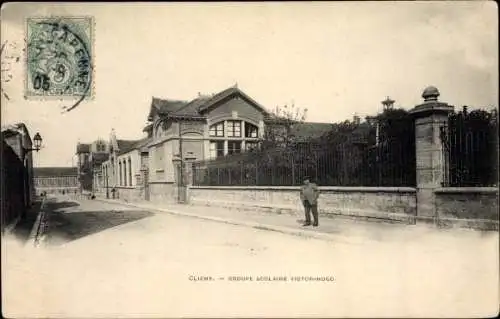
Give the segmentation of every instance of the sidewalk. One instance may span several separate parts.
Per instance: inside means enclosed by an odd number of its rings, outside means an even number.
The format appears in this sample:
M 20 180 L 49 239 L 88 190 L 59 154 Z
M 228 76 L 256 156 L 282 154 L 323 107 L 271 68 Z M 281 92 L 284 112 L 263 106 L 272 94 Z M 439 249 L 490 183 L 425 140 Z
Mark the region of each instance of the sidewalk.
M 191 217 L 230 224 L 238 225 L 284 233 L 299 236 L 339 241 L 340 238 L 348 238 L 351 243 L 357 240 L 361 242 L 369 238 L 377 240 L 384 240 L 397 235 L 398 239 L 408 240 L 417 232 L 436 232 L 437 230 L 428 226 L 403 224 L 380 221 L 369 221 L 340 216 L 330 217 L 320 216 L 320 227 L 302 226 L 304 215 L 270 213 L 196 205 L 187 205 L 171 203 L 163 204 L 143 201 L 139 202 L 126 202 L 121 200 L 96 198 L 95 200 L 148 210 L 160 211 L 176 215 Z M 409 236 L 401 236 L 402 233 Z
M 8 233 L 13 236 L 19 240 L 26 243 L 32 239 L 32 234 L 34 229 L 38 227 L 37 223 L 39 218 L 42 207 L 43 201 L 42 199 L 37 199 L 33 204 L 33 206 L 29 208 L 24 219 L 19 220 L 19 222 L 14 226 L 12 230 Z

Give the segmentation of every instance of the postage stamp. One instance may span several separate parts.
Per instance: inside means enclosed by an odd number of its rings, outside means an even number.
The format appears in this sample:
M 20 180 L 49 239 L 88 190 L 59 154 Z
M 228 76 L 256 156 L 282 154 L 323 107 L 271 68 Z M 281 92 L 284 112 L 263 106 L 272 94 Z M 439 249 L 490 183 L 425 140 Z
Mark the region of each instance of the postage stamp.
M 94 18 L 89 16 L 81 17 L 33 17 L 27 19 L 26 28 L 26 58 L 25 81 L 25 98 L 30 99 L 88 99 L 94 97 L 94 52 L 93 48 L 94 38 Z

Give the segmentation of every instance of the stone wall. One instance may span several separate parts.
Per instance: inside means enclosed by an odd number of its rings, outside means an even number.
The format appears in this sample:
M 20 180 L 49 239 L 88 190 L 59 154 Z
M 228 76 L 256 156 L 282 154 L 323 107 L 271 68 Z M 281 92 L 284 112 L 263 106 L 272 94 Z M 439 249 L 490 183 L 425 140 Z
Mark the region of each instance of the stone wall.
M 498 188 L 441 188 L 434 190 L 435 196 L 435 202 L 425 203 L 433 207 L 433 216 L 423 215 L 417 215 L 417 190 L 413 188 L 369 187 L 320 187 L 319 210 L 322 216 L 337 215 L 384 219 L 412 224 L 417 222 L 434 223 L 440 226 L 448 226 L 469 227 L 479 229 L 498 230 Z M 273 187 L 191 186 L 188 191 L 190 204 L 214 206 L 278 213 L 304 213 L 299 198 L 299 187 Z
M 141 188 L 137 187 L 130 187 L 118 186 L 116 187 L 117 195 L 116 193 L 118 199 L 129 201 L 140 201 L 144 199 L 142 195 L 142 193 Z M 112 194 L 110 191 L 110 196 L 111 198 Z
M 465 226 L 479 228 L 498 229 L 498 221 L 499 217 L 498 206 L 498 189 L 487 187 L 476 188 L 468 187 L 461 187 L 459 188 L 441 188 L 435 190 L 436 198 L 436 213 L 441 225 L 447 225 L 454 220 L 460 219 Z
M 177 192 L 177 188 L 174 183 L 155 183 L 153 182 L 149 184 L 150 197 L 150 201 L 152 202 L 169 203 L 176 202 L 178 197 Z
M 413 223 L 416 212 L 415 188 L 369 187 L 320 187 L 321 193 L 318 207 L 321 215 L 344 215 L 364 217 L 390 219 L 409 223 Z M 263 210 L 277 212 L 302 213 L 303 209 L 299 197 L 299 187 L 232 187 L 194 186 L 189 188 L 189 198 L 190 204 L 198 204 L 223 207 L 242 208 L 254 210 Z

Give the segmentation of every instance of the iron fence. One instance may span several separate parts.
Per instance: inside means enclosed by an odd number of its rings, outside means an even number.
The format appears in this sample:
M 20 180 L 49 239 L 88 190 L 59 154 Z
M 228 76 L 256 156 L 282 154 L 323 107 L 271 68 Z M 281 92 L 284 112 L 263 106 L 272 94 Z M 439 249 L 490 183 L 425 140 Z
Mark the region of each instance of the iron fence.
M 255 151 L 223 157 L 218 159 L 193 163 L 193 185 L 206 186 L 288 186 L 301 185 L 305 176 L 308 176 L 319 185 L 328 186 L 415 186 L 415 151 L 414 138 L 407 140 L 389 140 L 373 145 L 365 143 L 346 143 L 333 145 L 324 143 L 306 143 L 289 148 L 264 151 Z
M 456 113 L 452 113 L 449 117 L 447 123 L 441 127 L 440 137 L 443 144 L 443 186 L 454 187 L 466 187 L 497 186 L 499 181 L 498 170 L 498 151 L 499 147 L 498 140 L 498 119 L 496 111 L 489 112 L 484 110 L 475 110 L 469 113 L 465 106 L 463 111 Z

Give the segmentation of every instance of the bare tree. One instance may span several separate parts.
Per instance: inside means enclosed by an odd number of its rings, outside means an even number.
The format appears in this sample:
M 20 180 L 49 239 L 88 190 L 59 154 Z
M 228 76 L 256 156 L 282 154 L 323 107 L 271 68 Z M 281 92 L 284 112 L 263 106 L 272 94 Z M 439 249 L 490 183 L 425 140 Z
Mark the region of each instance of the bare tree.
M 297 124 L 302 123 L 306 120 L 307 114 L 307 108 L 302 109 L 295 106 L 292 102 L 291 106 L 285 105 L 281 106 L 277 106 L 272 110 L 270 115 L 266 120 L 264 139 L 264 147 L 267 148 L 286 147 L 291 145 L 294 141 L 293 127 Z

